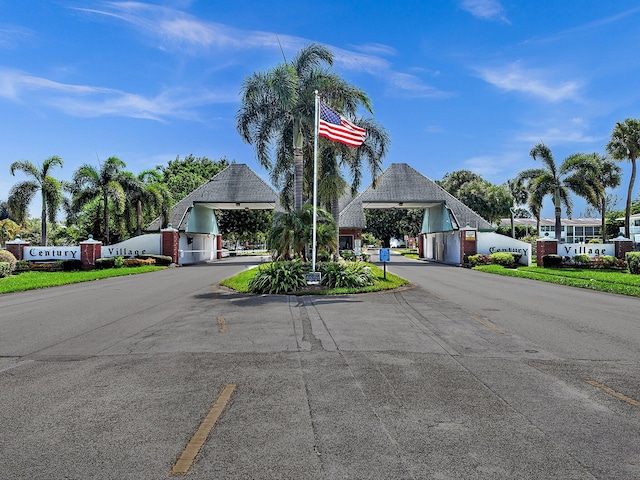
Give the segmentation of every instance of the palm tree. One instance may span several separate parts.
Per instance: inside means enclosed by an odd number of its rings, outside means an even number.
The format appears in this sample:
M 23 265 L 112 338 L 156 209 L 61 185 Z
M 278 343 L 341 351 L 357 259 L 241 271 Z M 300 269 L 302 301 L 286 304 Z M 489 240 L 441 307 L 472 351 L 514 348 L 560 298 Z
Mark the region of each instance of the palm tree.
M 288 259 L 293 255 L 306 260 L 305 248 L 311 241 L 313 218 L 313 208 L 307 204 L 299 210 L 284 212 L 276 212 L 273 217 L 273 223 L 267 239 L 267 247 L 276 252 L 272 257 L 276 260 Z M 336 232 L 336 227 L 330 214 L 325 209 L 317 209 L 317 223 L 321 233 L 318 237 L 318 248 L 324 248 L 330 251 L 335 246 Z
M 609 154 L 616 160 L 627 160 L 631 162 L 632 168 L 628 189 L 625 210 L 625 234 L 630 237 L 630 221 L 632 197 L 636 174 L 636 160 L 640 155 L 640 120 L 628 118 L 623 122 L 617 122 L 611 134 L 611 138 L 606 147 Z
M 291 63 L 285 62 L 266 72 L 256 72 L 244 81 L 241 94 L 242 104 L 236 115 L 237 129 L 244 141 L 255 146 L 258 161 L 266 169 L 270 171 L 273 185 L 282 187 L 282 197 L 286 206 L 291 197 L 290 182 L 293 178 L 293 203 L 296 210 L 302 207 L 304 158 L 310 158 L 309 153 L 312 149 L 315 130 L 315 91 L 346 115 L 353 115 L 358 107 L 363 106 L 371 113 L 370 99 L 362 90 L 350 85 L 336 75 L 329 72 L 325 68 L 333 65 L 333 54 L 326 47 L 316 44 L 311 44 L 300 51 Z M 271 159 L 271 146 L 275 153 L 275 163 Z
M 73 174 L 73 206 L 77 211 L 95 199 L 99 199 L 102 209 L 102 218 L 104 229 L 104 241 L 106 245 L 110 244 L 109 217 L 109 208 L 111 204 L 119 215 L 123 213 L 126 205 L 126 193 L 123 186 L 126 182 L 122 169 L 127 165 L 117 157 L 109 157 L 101 166 L 99 170 L 88 164 L 83 165 Z
M 22 171 L 32 178 L 14 185 L 9 192 L 8 203 L 9 208 L 19 223 L 23 223 L 27 218 L 27 209 L 37 190 L 41 192 L 42 205 L 41 216 L 41 244 L 46 247 L 47 241 L 47 218 L 54 222 L 63 198 L 62 187 L 63 183 L 50 175 L 50 171 L 56 166 L 62 167 L 63 161 L 59 156 L 52 156 L 44 161 L 40 168 L 29 161 L 19 161 L 11 164 L 10 171 L 13 176 L 16 171 Z
M 528 205 L 538 220 L 538 232 L 539 230 L 539 218 L 543 199 L 547 195 L 551 195 L 553 199 L 555 210 L 555 231 L 558 242 L 561 240 L 561 205 L 565 206 L 568 216 L 571 216 L 572 204 L 567 187 L 563 183 L 560 169 L 556 165 L 551 151 L 545 144 L 541 143 L 534 146 L 530 152 L 530 156 L 535 160 L 539 159 L 545 164 L 546 168 L 529 169 L 519 173 L 515 180 L 523 183 L 528 186 L 529 192 L 529 200 Z
M 565 184 L 578 195 L 586 199 L 588 203 L 598 211 L 601 217 L 602 242 L 606 242 L 606 231 L 605 227 L 608 204 L 607 188 L 615 188 L 619 186 L 621 181 L 621 167 L 606 157 L 596 153 L 588 154 L 579 153 L 568 157 L 563 164 L 563 172 L 572 172 L 565 179 Z
M 123 172 L 123 177 L 121 183 L 127 195 L 125 213 L 129 231 L 133 230 L 133 236 L 138 236 L 142 234 L 142 227 L 145 222 L 145 218 L 151 220 L 159 215 L 163 217 L 164 224 L 166 223 L 172 203 L 172 198 L 168 186 L 162 182 L 162 174 L 156 169 L 150 169 L 142 172 L 135 176 L 129 172 Z M 135 231 L 133 228 L 135 224 Z

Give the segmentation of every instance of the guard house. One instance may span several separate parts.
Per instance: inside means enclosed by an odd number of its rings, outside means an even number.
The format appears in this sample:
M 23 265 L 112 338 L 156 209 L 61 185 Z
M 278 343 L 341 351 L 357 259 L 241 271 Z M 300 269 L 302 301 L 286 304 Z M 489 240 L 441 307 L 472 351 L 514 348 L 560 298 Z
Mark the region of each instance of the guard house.
M 237 210 L 280 209 L 278 197 L 274 190 L 249 167 L 245 164 L 232 164 L 174 205 L 169 216 L 169 224 L 179 232 L 179 264 L 185 264 L 205 261 L 221 258 L 222 240 L 214 210 Z M 144 230 L 149 231 L 159 231 L 162 226 L 162 218 L 157 218 Z
M 494 226 L 434 182 L 405 163 L 394 163 L 389 166 L 372 185 L 355 197 L 341 210 L 339 222 L 341 247 L 352 243 L 356 246 L 361 238 L 362 231 L 366 226 L 364 209 L 424 209 L 424 214 L 422 229 L 418 239 L 419 256 L 422 258 L 458 264 L 463 263 L 464 255 L 475 254 L 475 232 L 495 232 Z

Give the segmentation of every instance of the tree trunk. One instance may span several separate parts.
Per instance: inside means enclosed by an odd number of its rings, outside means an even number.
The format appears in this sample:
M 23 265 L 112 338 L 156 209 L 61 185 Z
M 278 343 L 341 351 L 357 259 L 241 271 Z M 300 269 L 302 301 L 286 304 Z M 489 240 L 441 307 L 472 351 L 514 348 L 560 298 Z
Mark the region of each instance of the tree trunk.
M 337 236 L 336 239 L 336 251 L 339 252 L 339 240 L 340 236 L 339 225 L 340 216 L 339 207 L 339 198 L 334 198 L 331 203 L 331 213 L 336 225 Z
M 137 209 L 136 213 L 137 213 L 136 217 L 137 223 L 136 229 L 135 236 L 139 236 L 143 233 L 141 231 L 142 217 L 142 203 L 140 199 L 138 199 L 137 202 Z
M 561 207 L 559 206 L 555 206 L 555 226 L 556 240 L 561 243 Z
M 44 197 L 43 199 L 43 205 L 41 215 L 41 242 L 42 246 L 46 246 L 47 242 L 47 224 L 46 226 L 47 220 L 46 207 Z
M 104 235 L 105 245 L 109 245 L 110 243 L 109 223 L 108 214 L 108 199 L 106 194 L 104 194 L 103 197 L 104 204 L 103 213 L 103 217 L 105 225 L 105 233 Z
M 603 197 L 602 201 L 601 208 L 600 214 L 601 212 L 601 229 L 602 243 L 606 243 L 607 239 L 606 230 L 606 217 L 605 219 L 606 211 L 606 201 Z
M 625 237 L 634 240 L 631 238 L 630 225 L 630 215 L 632 199 L 634 183 L 635 183 L 636 169 L 636 158 L 630 158 L 632 168 L 627 197 L 626 201 L 625 216 Z
M 297 211 L 301 210 L 302 205 L 303 185 L 303 155 L 302 148 L 294 148 L 294 209 Z

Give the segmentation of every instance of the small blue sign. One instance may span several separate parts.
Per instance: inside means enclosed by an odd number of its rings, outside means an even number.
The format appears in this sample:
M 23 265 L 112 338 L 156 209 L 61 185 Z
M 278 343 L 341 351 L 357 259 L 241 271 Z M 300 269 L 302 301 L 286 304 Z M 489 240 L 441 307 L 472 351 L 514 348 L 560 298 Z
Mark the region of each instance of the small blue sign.
M 379 251 L 379 260 L 382 262 L 386 262 L 390 261 L 390 249 L 388 248 L 380 248 Z

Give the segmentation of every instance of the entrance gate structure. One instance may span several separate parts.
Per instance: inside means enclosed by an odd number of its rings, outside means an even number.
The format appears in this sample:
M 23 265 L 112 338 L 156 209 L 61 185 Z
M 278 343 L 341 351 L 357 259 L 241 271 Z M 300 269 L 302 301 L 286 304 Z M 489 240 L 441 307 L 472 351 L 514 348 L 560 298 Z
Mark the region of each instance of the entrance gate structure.
M 213 260 L 222 258 L 222 237 L 214 210 L 281 210 L 277 193 L 249 167 L 245 164 L 231 164 L 211 179 L 174 205 L 169 216 L 169 227 L 178 231 L 178 264 L 187 264 Z M 144 229 L 148 232 L 161 230 L 162 219 L 158 218 Z
M 424 214 L 422 228 L 418 238 L 419 258 L 430 259 L 450 263 L 461 264 L 465 255 L 476 254 L 476 240 L 478 232 L 493 232 L 495 227 L 437 184 L 405 163 L 394 163 L 389 166 L 372 185 L 352 199 L 341 211 L 339 222 L 341 236 L 352 236 L 355 246 L 361 238 L 362 231 L 366 226 L 364 209 L 424 209 Z

